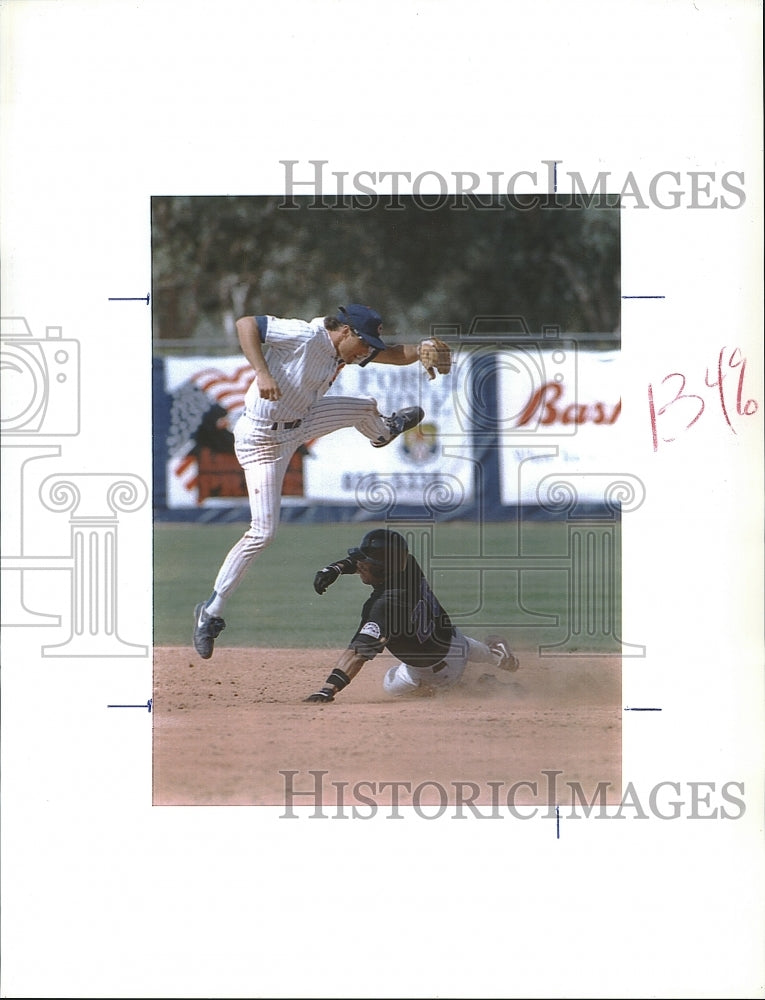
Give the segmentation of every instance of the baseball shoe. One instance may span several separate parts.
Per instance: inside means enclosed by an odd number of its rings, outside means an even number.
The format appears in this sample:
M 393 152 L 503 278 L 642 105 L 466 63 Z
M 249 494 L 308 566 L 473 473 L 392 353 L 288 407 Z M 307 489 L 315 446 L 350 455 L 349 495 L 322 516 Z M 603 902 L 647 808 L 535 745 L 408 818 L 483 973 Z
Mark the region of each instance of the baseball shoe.
M 225 627 L 225 621 L 219 617 L 208 615 L 205 609 L 205 602 L 200 602 L 196 607 L 194 613 L 194 623 L 193 644 L 198 655 L 204 659 L 209 659 L 213 654 L 214 641 Z
M 509 672 L 516 672 L 519 668 L 520 664 L 517 658 L 512 652 L 504 639 L 498 636 L 491 636 L 486 639 L 486 643 L 497 658 L 495 665 L 498 669 Z
M 384 418 L 391 435 L 388 439 L 375 441 L 371 442 L 372 446 L 378 448 L 384 447 L 403 433 L 418 425 L 423 419 L 425 415 L 423 410 L 417 406 L 405 408 L 394 413 L 389 417 Z

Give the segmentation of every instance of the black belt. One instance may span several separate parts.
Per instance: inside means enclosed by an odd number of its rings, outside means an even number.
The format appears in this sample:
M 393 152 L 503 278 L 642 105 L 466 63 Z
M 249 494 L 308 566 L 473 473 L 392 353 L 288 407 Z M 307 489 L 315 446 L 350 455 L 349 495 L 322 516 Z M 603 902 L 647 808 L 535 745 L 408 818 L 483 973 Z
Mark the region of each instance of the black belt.
M 291 430 L 300 427 L 302 423 L 302 419 L 298 419 L 298 420 L 279 423 L 280 422 L 275 422 L 271 425 L 270 430 L 275 431 L 280 429 Z

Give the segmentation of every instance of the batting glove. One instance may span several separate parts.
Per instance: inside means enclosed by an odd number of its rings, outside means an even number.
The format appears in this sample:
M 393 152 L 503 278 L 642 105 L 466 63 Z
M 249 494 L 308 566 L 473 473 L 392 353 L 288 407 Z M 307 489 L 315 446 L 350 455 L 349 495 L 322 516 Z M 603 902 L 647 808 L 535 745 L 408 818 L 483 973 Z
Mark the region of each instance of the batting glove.
M 354 561 L 350 559 L 343 559 L 327 566 L 317 572 L 314 579 L 314 588 L 318 594 L 323 594 L 331 584 L 335 582 L 340 575 L 351 574 L 355 573 L 356 569 L 356 565 Z
M 326 686 L 319 691 L 307 697 L 304 701 L 307 702 L 312 702 L 325 703 L 334 701 L 335 692 L 333 688 Z
M 350 682 L 350 677 L 342 669 L 335 667 L 326 679 L 326 685 L 316 692 L 303 700 L 307 702 L 330 702 L 334 701 L 335 694 L 347 686 Z
M 314 578 L 313 585 L 316 593 L 320 595 L 326 592 L 329 586 L 337 580 L 340 574 L 339 568 L 335 565 L 331 565 L 325 567 L 317 572 Z

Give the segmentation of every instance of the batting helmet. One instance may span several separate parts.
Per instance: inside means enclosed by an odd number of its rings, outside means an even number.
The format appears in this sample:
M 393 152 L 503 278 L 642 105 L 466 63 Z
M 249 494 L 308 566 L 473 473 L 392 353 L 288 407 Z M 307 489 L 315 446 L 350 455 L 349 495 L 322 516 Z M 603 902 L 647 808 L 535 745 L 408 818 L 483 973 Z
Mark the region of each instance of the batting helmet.
M 374 529 L 364 536 L 359 546 L 348 550 L 349 556 L 356 561 L 366 561 L 384 569 L 386 573 L 398 572 L 404 568 L 408 552 L 408 546 L 404 537 L 399 533 L 386 529 Z

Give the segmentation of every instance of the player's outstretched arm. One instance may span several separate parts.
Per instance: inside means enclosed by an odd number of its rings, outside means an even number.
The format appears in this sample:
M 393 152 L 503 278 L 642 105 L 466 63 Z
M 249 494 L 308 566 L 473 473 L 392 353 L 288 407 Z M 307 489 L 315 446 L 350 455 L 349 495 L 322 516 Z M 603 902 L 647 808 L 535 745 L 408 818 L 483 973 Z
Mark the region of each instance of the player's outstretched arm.
M 243 317 L 236 321 L 237 334 L 242 351 L 254 371 L 259 391 L 260 399 L 277 400 L 281 397 L 281 390 L 271 374 L 263 353 L 261 337 L 254 317 Z
M 305 702 L 327 703 L 334 701 L 336 694 L 350 683 L 353 678 L 358 674 L 367 659 L 349 648 L 341 654 L 336 665 L 327 678 L 324 686 L 318 691 L 305 698 Z
M 451 371 L 452 363 L 452 352 L 448 344 L 437 338 L 428 338 L 416 344 L 404 344 L 394 345 L 380 352 L 372 359 L 372 363 L 378 363 L 398 365 L 409 365 L 419 361 L 430 379 L 435 379 L 437 374 L 445 375 Z
M 372 362 L 386 364 L 403 366 L 411 364 L 419 360 L 418 350 L 419 344 L 397 344 L 380 351 L 373 357 Z
M 326 566 L 316 572 L 313 583 L 316 593 L 320 595 L 325 593 L 329 586 L 335 582 L 340 575 L 351 574 L 356 572 L 356 564 L 351 558 L 344 558 Z

